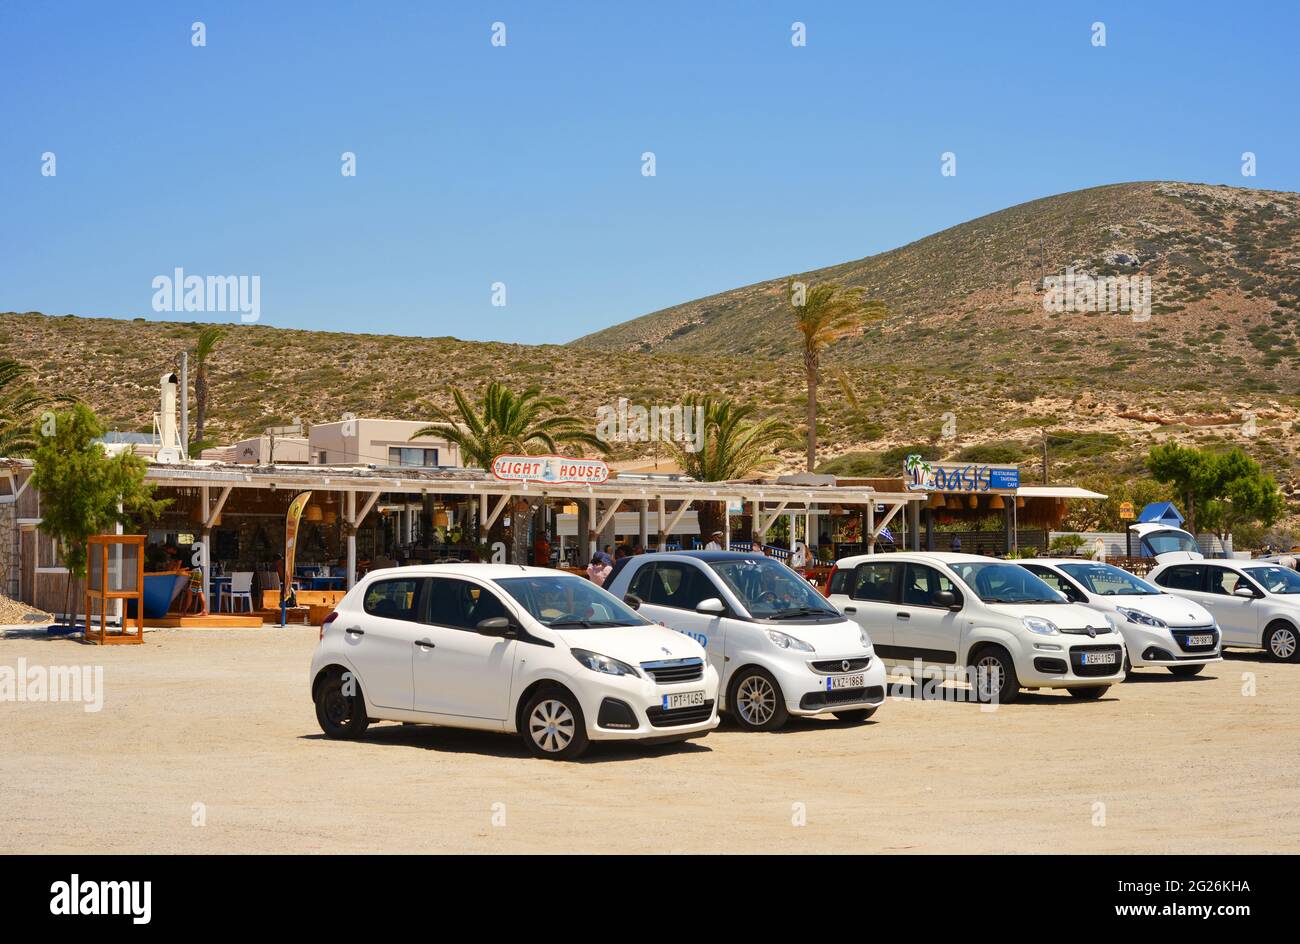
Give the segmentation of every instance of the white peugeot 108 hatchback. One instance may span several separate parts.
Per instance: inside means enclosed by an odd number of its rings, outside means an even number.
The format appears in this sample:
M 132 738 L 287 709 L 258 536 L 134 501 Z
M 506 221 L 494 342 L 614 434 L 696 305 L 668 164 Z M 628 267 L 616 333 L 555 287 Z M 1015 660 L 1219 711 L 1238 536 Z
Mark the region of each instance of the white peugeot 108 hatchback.
M 698 641 L 720 677 L 722 705 L 743 728 L 771 731 L 782 726 L 790 716 L 809 716 L 830 711 L 843 721 L 865 721 L 884 701 L 885 674 L 866 633 L 833 608 L 807 580 L 781 562 L 759 554 L 721 551 L 648 553 L 620 560 L 606 582 L 612 592 L 639 607 L 640 612 Z
M 1196 675 L 1208 664 L 1221 661 L 1219 629 L 1212 615 L 1195 601 L 1167 592 L 1113 565 L 1081 559 L 1035 559 L 1020 564 L 1066 596 L 1069 600 L 1118 617 L 1118 627 L 1125 641 L 1130 668 L 1165 667 L 1174 675 L 1184 677 Z
M 1112 684 L 1123 680 L 1124 645 L 1115 625 L 1115 618 L 1066 601 L 1064 596 L 1012 561 L 959 553 L 901 552 L 851 557 L 838 561 L 829 582 L 829 600 L 869 632 L 878 655 L 891 664 L 916 668 L 958 670 L 971 681 L 980 701 L 1011 702 L 1021 688 L 1064 688 L 1075 698 L 1098 699 Z
M 321 729 L 331 737 L 359 737 L 373 719 L 423 723 L 521 734 L 528 749 L 538 757 L 576 759 L 592 740 L 672 741 L 702 736 L 717 725 L 718 676 L 698 643 L 649 620 L 584 578 L 550 569 L 491 564 L 444 564 L 375 570 L 350 590 L 325 622 L 311 665 L 311 691 Z

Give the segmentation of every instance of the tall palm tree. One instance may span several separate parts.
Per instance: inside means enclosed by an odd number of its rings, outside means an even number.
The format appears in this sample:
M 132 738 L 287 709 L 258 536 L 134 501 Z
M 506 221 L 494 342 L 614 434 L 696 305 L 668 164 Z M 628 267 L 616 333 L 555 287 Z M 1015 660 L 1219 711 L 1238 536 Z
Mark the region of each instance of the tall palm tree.
M 475 464 L 486 470 L 497 455 L 513 452 L 528 454 L 541 448 L 555 452 L 559 444 L 589 446 L 606 455 L 610 448 L 595 435 L 593 423 L 571 415 L 542 415 L 561 407 L 565 401 L 559 397 L 542 396 L 535 386 L 518 393 L 495 381 L 488 385 L 479 404 L 474 405 L 460 388 L 454 388 L 452 393 L 456 408 L 454 413 L 435 407 L 439 422 L 419 429 L 410 437 L 437 436 L 460 448 L 462 464 Z
M 689 398 L 685 405 L 687 409 L 703 408 L 703 446 L 699 451 L 689 452 L 679 444 L 670 445 L 678 464 L 685 473 L 701 481 L 723 481 L 740 478 L 777 461 L 776 451 L 796 441 L 793 428 L 786 422 L 771 417 L 754 419 L 755 407 L 752 403 L 739 404 L 729 399 L 706 396 Z M 704 502 L 700 504 L 701 534 L 711 534 L 721 522 L 721 510 L 718 502 Z
M 610 448 L 597 437 L 590 422 L 573 415 L 544 415 L 562 406 L 565 401 L 558 397 L 542 396 L 538 388 L 531 387 L 518 394 L 496 381 L 488 385 L 479 404 L 474 405 L 460 388 L 453 389 L 455 413 L 435 407 L 440 422 L 419 429 L 410 437 L 438 436 L 460 448 L 462 464 L 474 464 L 486 470 L 498 454 L 509 453 L 529 454 L 535 451 L 557 452 L 559 445 L 590 446 L 604 455 Z M 512 515 L 513 531 L 513 559 L 518 562 L 527 558 L 527 536 L 535 506 L 530 502 L 525 509 Z M 504 527 L 499 518 L 492 528 L 498 535 Z M 480 529 L 480 541 L 487 541 L 489 536 Z
M 806 374 L 807 394 L 806 418 L 807 428 L 807 472 L 815 472 L 817 441 L 817 389 L 820 376 L 820 362 L 822 351 L 839 340 L 860 332 L 865 323 L 885 318 L 888 310 L 883 302 L 865 298 L 861 290 L 829 283 L 813 286 L 800 293 L 795 292 L 795 283 L 791 282 L 787 287 L 796 330 L 800 336 Z
M 208 325 L 200 330 L 191 354 L 194 368 L 194 385 L 196 405 L 196 421 L 192 441 L 197 445 L 203 444 L 207 417 L 209 386 L 207 372 L 208 360 L 216 346 L 226 333 L 224 327 L 216 325 Z M 186 448 L 190 450 L 190 444 L 186 444 Z
M 38 444 L 38 438 L 33 422 L 38 412 L 53 405 L 65 405 L 75 402 L 76 398 L 68 395 L 47 395 L 33 388 L 27 380 L 31 369 L 13 360 L 4 359 L 0 361 L 0 456 L 22 456 L 34 452 Z

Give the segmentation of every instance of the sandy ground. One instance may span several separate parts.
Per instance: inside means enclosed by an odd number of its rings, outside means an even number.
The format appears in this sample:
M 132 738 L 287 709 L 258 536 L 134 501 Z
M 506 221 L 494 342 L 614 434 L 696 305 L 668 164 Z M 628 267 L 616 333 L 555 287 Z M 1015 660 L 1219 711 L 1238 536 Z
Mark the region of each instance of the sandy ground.
M 0 665 L 103 666 L 103 709 L 89 714 L 80 704 L 0 702 L 0 852 L 520 852 L 524 851 L 1033 852 L 1299 852 L 1300 828 L 1294 801 L 1300 782 L 1300 668 L 1239 653 L 1190 682 L 1149 670 L 1092 704 L 1053 694 L 1031 695 L 991 713 L 967 704 L 893 696 L 867 725 L 850 726 L 829 718 L 798 722 L 785 732 L 756 736 L 723 726 L 700 742 L 653 748 L 596 746 L 579 764 L 531 760 L 515 738 L 419 726 L 376 725 L 363 742 L 332 742 L 320 736 L 306 687 L 316 629 L 151 632 L 143 646 L 90 647 L 71 640 L 0 639 Z M 1242 694 L 1250 673 L 1257 694 Z

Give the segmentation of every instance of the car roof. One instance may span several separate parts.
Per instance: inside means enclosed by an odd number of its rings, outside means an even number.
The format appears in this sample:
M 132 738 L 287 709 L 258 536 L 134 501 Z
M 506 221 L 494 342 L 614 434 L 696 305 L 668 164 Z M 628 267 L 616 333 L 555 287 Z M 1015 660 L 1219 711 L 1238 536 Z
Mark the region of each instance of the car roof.
M 1034 557 L 1017 560 L 1016 562 L 1022 564 L 1040 564 L 1058 566 L 1072 564 L 1109 564 L 1109 561 L 1096 561 L 1084 558 L 1062 558 Z
M 551 568 L 504 564 L 478 563 L 430 563 L 372 570 L 366 575 L 367 579 L 378 577 L 453 576 L 462 576 L 488 580 L 526 576 L 561 575 L 578 577 L 567 572 Z
M 870 555 L 864 554 L 842 558 L 836 562 L 837 566 L 856 565 L 863 562 L 876 561 L 888 562 L 893 560 L 923 562 L 937 562 L 949 564 L 968 562 L 985 562 L 1016 563 L 1020 561 L 1008 561 L 998 558 L 982 555 L 952 552 L 908 551 L 897 551 Z
M 714 562 L 732 560 L 749 560 L 768 559 L 765 555 L 754 552 L 711 550 L 684 550 L 682 551 L 671 551 L 655 552 L 639 555 L 635 555 L 630 559 L 651 560 L 671 560 L 686 557 L 706 562 Z

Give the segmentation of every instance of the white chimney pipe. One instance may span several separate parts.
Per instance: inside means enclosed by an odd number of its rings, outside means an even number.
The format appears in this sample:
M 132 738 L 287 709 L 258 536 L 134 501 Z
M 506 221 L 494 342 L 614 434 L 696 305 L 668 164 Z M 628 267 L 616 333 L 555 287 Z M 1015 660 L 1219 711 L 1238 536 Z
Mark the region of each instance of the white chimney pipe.
M 156 457 L 156 461 L 173 463 L 183 461 L 183 445 L 180 440 L 177 424 L 177 411 L 178 377 L 173 373 L 162 374 L 160 379 L 161 395 L 158 422 L 160 437 L 159 449 Z

